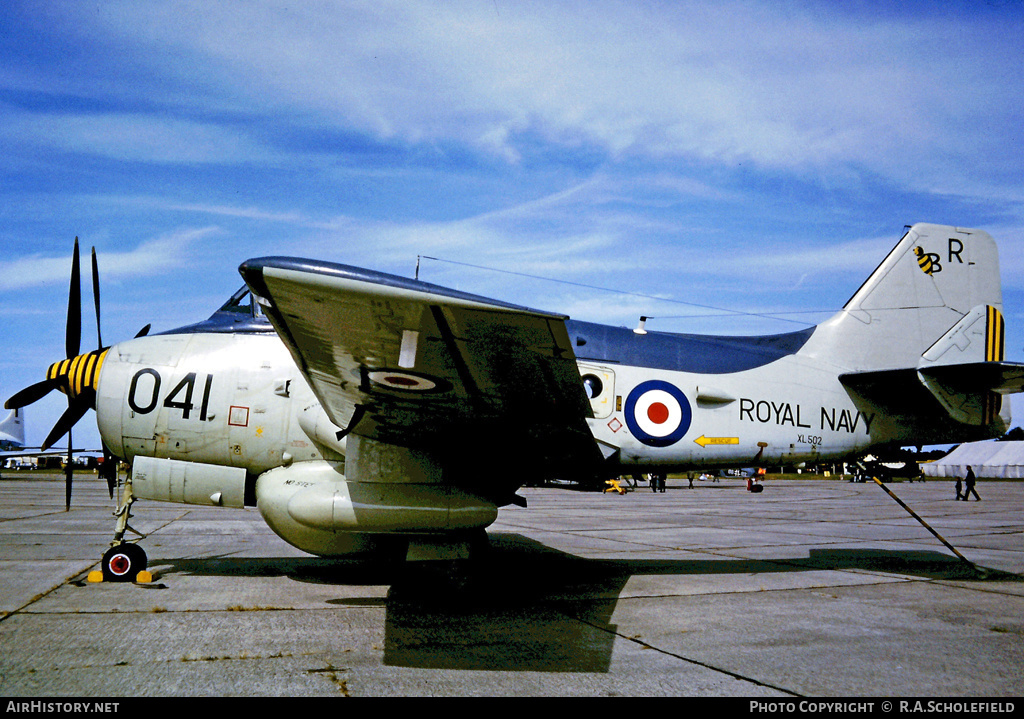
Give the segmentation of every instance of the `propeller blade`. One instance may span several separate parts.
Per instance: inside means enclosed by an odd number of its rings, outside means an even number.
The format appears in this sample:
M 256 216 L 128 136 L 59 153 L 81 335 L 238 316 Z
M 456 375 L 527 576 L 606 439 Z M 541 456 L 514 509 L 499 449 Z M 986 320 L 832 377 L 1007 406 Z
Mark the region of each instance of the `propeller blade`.
M 65 485 L 66 511 L 70 510 L 73 476 L 73 443 L 70 427 L 67 434 L 68 438 L 68 451 L 67 460 L 65 468 Z
M 151 324 L 147 324 L 136 334 L 135 338 L 139 338 L 148 335 L 151 328 Z
M 78 238 L 75 239 L 69 295 L 66 331 L 66 358 L 76 357 L 80 351 L 81 329 L 81 295 L 79 251 Z
M 46 451 L 59 439 L 70 432 L 71 428 L 84 416 L 91 406 L 89 401 L 76 401 L 69 404 L 68 408 L 62 415 L 56 424 L 51 430 L 41 447 L 42 451 Z
M 57 378 L 49 379 L 36 383 L 25 388 L 18 392 L 6 401 L 4 405 L 6 409 L 19 409 L 35 402 L 47 395 L 51 391 L 60 387 L 62 383 L 62 378 Z
M 92 247 L 91 259 L 92 263 L 92 279 L 95 309 L 96 318 L 97 340 L 97 348 L 103 348 L 101 332 L 100 311 L 100 298 L 99 277 L 97 257 L 95 247 Z

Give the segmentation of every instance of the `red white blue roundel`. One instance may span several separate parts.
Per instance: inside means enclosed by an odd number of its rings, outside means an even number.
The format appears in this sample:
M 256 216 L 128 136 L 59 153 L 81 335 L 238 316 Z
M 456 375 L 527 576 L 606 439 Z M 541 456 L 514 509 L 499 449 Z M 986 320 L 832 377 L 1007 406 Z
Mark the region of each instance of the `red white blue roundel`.
M 690 405 L 684 394 L 672 384 L 659 380 L 651 380 L 639 384 L 629 393 L 625 405 L 625 419 L 630 432 L 641 442 L 652 447 L 666 447 L 678 441 L 685 435 L 691 424 L 692 414 Z

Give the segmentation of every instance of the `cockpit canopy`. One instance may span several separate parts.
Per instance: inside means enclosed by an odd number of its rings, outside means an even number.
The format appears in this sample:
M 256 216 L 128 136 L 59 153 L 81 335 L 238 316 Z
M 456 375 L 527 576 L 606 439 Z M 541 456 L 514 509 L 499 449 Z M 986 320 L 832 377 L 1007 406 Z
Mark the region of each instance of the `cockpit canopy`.
M 169 333 L 193 332 L 198 333 L 274 333 L 273 327 L 247 286 L 243 286 L 238 290 L 215 312 L 207 320 L 185 327 L 173 330 Z

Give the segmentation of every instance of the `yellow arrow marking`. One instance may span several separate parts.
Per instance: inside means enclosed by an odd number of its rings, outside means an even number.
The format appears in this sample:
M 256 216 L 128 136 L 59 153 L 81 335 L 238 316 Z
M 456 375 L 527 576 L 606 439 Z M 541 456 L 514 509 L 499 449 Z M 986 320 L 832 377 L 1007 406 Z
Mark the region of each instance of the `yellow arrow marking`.
M 732 445 L 739 444 L 739 437 L 707 437 L 702 435 L 693 441 L 702 447 L 706 447 L 708 445 Z

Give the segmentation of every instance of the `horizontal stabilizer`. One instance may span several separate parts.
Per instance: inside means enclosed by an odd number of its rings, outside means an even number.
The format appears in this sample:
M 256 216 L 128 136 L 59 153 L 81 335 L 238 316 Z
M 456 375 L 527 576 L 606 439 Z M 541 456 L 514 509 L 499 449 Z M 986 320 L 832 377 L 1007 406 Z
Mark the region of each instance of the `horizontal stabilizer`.
M 1002 395 L 1024 391 L 1024 363 L 978 361 L 970 363 L 941 365 L 920 369 L 909 368 L 849 373 L 840 375 L 840 382 L 877 406 L 891 413 L 909 416 L 929 413 L 927 405 L 937 401 L 953 419 L 960 423 L 977 426 L 989 425 L 995 422 L 1002 412 Z
M 954 387 L 964 392 L 979 392 L 988 391 L 1003 395 L 1024 392 L 1024 363 L 1006 362 L 978 362 L 974 363 L 939 366 L 918 370 L 919 374 L 935 380 L 947 386 Z
M 866 397 L 883 395 L 899 387 L 904 394 L 908 383 L 913 384 L 915 376 L 952 419 L 959 423 L 981 427 L 995 424 L 1002 410 L 1002 395 L 1024 391 L 1024 365 L 1004 362 L 1004 320 L 998 308 L 990 304 L 980 304 L 965 314 L 921 355 L 916 371 L 910 369 L 882 370 L 846 374 L 841 377 L 842 383 Z

